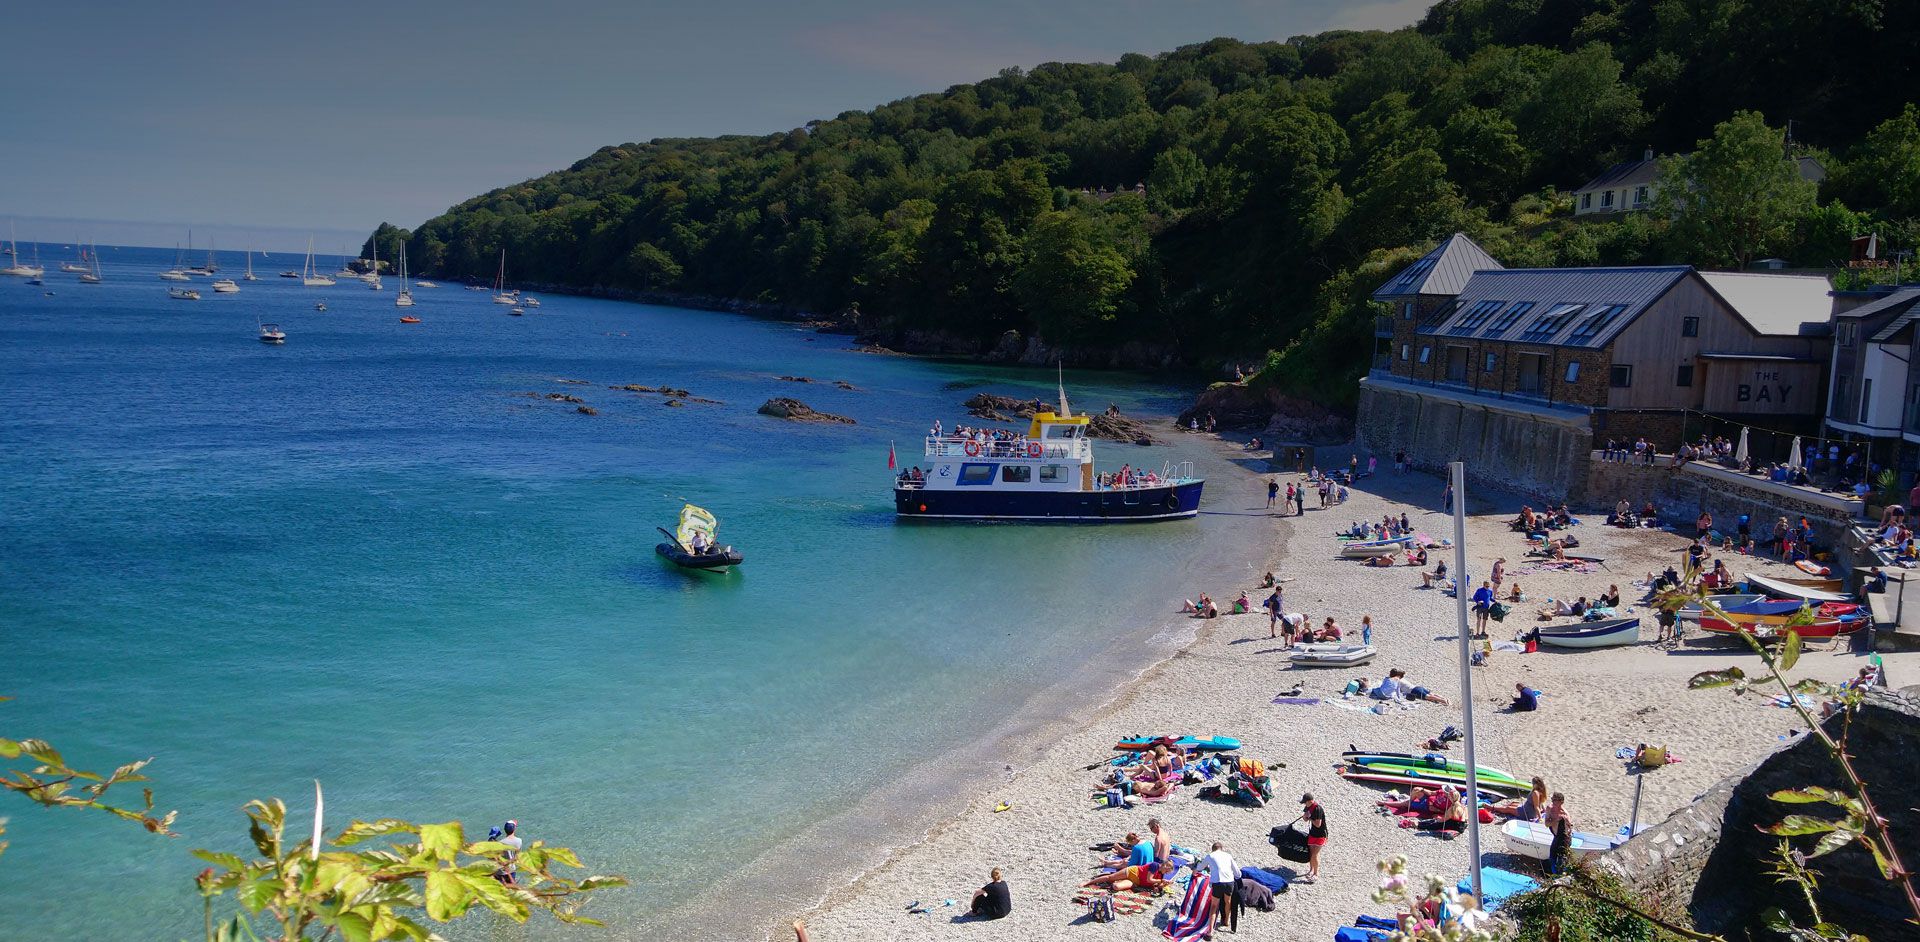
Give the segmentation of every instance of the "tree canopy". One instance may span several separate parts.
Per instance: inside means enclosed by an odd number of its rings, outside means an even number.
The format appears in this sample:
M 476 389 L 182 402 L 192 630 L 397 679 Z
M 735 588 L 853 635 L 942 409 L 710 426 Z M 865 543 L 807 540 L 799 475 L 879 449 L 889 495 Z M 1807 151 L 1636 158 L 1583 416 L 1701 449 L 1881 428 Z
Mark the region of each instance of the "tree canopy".
M 427 276 L 489 280 L 504 248 L 512 279 L 546 284 L 765 302 L 830 314 L 857 305 L 864 324 L 885 334 L 936 333 L 986 351 L 1009 329 L 1090 362 L 1126 346 L 1189 365 L 1250 361 L 1277 350 L 1269 380 L 1336 403 L 1367 361 L 1368 278 L 1456 230 L 1467 231 L 1508 264 L 1741 263 L 1762 252 L 1817 266 L 1840 257 L 1847 227 L 1873 225 L 1896 240 L 1920 230 L 1920 113 L 1887 90 L 1911 87 L 1917 26 L 1871 0 L 1842 0 L 1816 13 L 1776 0 L 1441 0 L 1417 26 L 1391 32 L 1339 31 L 1252 44 L 1224 37 L 1154 55 L 1126 54 L 1113 63 L 1049 63 L 765 135 L 656 140 L 605 147 L 568 168 L 472 198 L 409 232 L 383 225 L 370 240 L 390 259 L 404 239 L 413 269 Z M 1564 191 L 1646 148 L 1688 156 L 1670 166 L 1695 188 L 1672 222 L 1655 214 L 1573 219 Z M 1834 173 L 1821 197 L 1783 175 L 1782 128 L 1793 119 L 1796 140 Z M 1748 199 L 1741 187 L 1765 180 L 1767 194 Z

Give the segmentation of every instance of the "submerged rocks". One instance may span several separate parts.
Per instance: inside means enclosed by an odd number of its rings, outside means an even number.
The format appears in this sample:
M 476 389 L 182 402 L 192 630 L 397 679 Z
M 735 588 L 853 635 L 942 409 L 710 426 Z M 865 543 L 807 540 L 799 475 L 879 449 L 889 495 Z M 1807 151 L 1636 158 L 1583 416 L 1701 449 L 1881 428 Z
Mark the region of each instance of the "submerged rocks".
M 798 383 L 809 384 L 815 382 L 813 379 L 802 376 L 797 376 L 783 375 L 778 378 L 783 381 Z
M 1039 411 L 1044 411 L 1052 407 L 1037 400 L 1025 400 L 985 393 L 971 396 L 964 404 L 971 415 L 995 421 L 1010 422 L 1016 419 L 1029 419 Z M 1088 437 L 1129 442 L 1140 445 L 1156 444 L 1144 422 L 1121 415 L 1117 409 L 1110 407 L 1106 412 L 1089 414 Z
M 546 393 L 545 398 L 552 401 L 580 404 L 586 401 L 578 396 L 560 393 Z
M 761 414 L 798 422 L 856 424 L 854 419 L 817 411 L 799 400 L 785 397 L 777 397 L 767 401 L 757 411 Z
M 652 386 L 641 384 L 625 384 L 606 387 L 614 390 L 645 394 L 659 394 L 671 400 L 668 405 L 681 406 L 688 402 L 720 405 L 721 401 L 693 395 L 687 390 L 666 385 Z
M 832 385 L 840 389 L 848 391 L 861 391 L 858 387 L 844 380 L 834 380 Z
M 590 406 L 584 405 L 579 405 L 574 411 L 579 414 L 590 416 L 599 415 L 598 410 Z

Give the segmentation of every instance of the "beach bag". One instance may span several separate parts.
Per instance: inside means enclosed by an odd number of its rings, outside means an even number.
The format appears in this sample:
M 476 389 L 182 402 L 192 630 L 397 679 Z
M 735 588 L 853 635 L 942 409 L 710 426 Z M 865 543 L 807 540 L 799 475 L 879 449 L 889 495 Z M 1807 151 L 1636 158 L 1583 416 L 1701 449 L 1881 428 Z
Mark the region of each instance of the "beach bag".
M 1094 922 L 1112 922 L 1116 919 L 1116 915 L 1112 898 L 1105 895 L 1093 897 L 1088 902 L 1088 918 Z
M 1125 807 L 1125 801 L 1124 796 L 1120 789 L 1116 788 L 1107 789 L 1104 796 L 1106 801 L 1107 807 Z
M 1256 779 L 1263 778 L 1266 774 L 1264 763 L 1259 760 L 1250 758 L 1241 758 L 1238 764 L 1240 773 L 1246 777 Z
M 1308 845 L 1307 835 L 1290 824 L 1273 828 L 1268 839 L 1274 844 L 1281 859 L 1301 863 L 1309 862 L 1311 856 Z
M 1505 616 L 1511 612 L 1511 608 L 1504 604 L 1495 602 L 1488 609 L 1488 613 L 1491 618 L 1496 621 L 1503 621 Z
M 1242 867 L 1240 871 L 1243 878 L 1254 882 L 1264 887 L 1275 894 L 1286 892 L 1289 886 L 1289 880 L 1279 873 L 1262 868 L 1254 867 Z

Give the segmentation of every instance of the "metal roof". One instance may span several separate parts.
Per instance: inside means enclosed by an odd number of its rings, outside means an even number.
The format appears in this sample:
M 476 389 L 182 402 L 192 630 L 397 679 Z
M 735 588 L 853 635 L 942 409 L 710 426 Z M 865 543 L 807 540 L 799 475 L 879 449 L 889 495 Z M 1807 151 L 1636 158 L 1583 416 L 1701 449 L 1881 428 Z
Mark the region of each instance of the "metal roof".
M 1701 279 L 1717 294 L 1758 334 L 1796 336 L 1815 332 L 1830 321 L 1832 313 L 1831 285 L 1824 276 L 1771 274 L 1765 273 L 1699 272 Z
M 1920 306 L 1914 303 L 1920 300 L 1920 289 L 1908 288 L 1895 291 L 1883 298 L 1848 311 L 1844 316 L 1851 317 L 1860 317 L 1897 310 L 1904 310 L 1896 318 L 1870 338 L 1870 342 L 1886 342 L 1909 324 L 1920 319 Z
M 1498 270 L 1504 267 L 1464 233 L 1456 232 L 1426 254 L 1388 280 L 1371 295 L 1373 300 L 1380 301 L 1424 295 L 1450 296 L 1457 294 L 1476 272 L 1484 270 Z
M 1649 159 L 1623 161 L 1607 168 L 1594 178 L 1577 188 L 1574 193 L 1611 187 L 1630 186 L 1654 183 L 1658 175 L 1658 160 Z
M 1601 347 L 1691 270 L 1691 266 L 1648 266 L 1644 267 L 1496 270 L 1478 272 L 1463 286 L 1454 305 L 1435 325 L 1420 327 L 1422 333 L 1564 346 Z

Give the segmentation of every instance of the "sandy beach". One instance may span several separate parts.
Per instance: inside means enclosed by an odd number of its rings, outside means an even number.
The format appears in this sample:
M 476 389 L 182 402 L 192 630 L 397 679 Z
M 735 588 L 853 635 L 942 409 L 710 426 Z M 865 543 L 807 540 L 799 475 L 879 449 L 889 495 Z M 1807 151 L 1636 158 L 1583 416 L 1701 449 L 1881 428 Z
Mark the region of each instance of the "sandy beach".
M 1194 642 L 1142 675 L 1090 722 L 1049 747 L 1003 784 L 972 795 L 969 807 L 801 916 L 816 942 L 950 937 L 989 940 L 1156 937 L 1177 897 L 1164 896 L 1145 912 L 1100 925 L 1070 898 L 1099 865 L 1093 846 L 1162 819 L 1176 844 L 1201 850 L 1220 840 L 1240 862 L 1292 872 L 1265 840 L 1270 829 L 1295 819 L 1300 794 L 1311 791 L 1328 811 L 1330 835 L 1318 883 L 1292 886 L 1272 913 L 1247 912 L 1240 929 L 1252 938 L 1325 939 L 1360 913 L 1392 915 L 1370 899 L 1378 859 L 1404 852 L 1413 870 L 1458 878 L 1468 871 L 1467 842 L 1404 830 L 1374 807 L 1383 790 L 1341 780 L 1332 768 L 1344 748 L 1421 752 L 1420 743 L 1462 720 L 1454 600 L 1438 589 L 1422 589 L 1418 568 L 1372 568 L 1338 557 L 1334 534 L 1351 523 L 1404 512 L 1431 537 L 1451 536 L 1451 519 L 1440 514 L 1443 483 L 1433 474 L 1395 474 L 1383 460 L 1380 474 L 1362 481 L 1346 504 L 1273 518 L 1272 559 L 1250 561 L 1246 583 L 1194 586 L 1224 603 L 1244 589 L 1259 604 L 1258 573 L 1270 568 L 1284 581 L 1287 610 L 1306 614 L 1314 625 L 1330 615 L 1355 634 L 1362 616 L 1372 616 L 1380 657 L 1362 668 L 1293 670 L 1262 613 L 1200 621 Z M 1528 596 L 1489 636 L 1505 641 L 1539 623 L 1534 610 L 1549 598 L 1593 597 L 1618 584 L 1628 613 L 1643 615 L 1642 644 L 1594 651 L 1497 654 L 1473 672 L 1480 764 L 1545 778 L 1550 789 L 1565 792 L 1577 828 L 1606 835 L 1628 823 L 1635 785 L 1616 751 L 1643 742 L 1667 745 L 1682 761 L 1645 775 L 1640 822 L 1660 821 L 1722 778 L 1758 761 L 1799 729 L 1798 715 L 1763 696 L 1685 688 L 1698 671 L 1758 662 L 1735 640 L 1689 638 L 1687 645 L 1653 643 L 1657 627 L 1636 583 L 1674 561 L 1688 541 L 1676 532 L 1609 528 L 1591 517 L 1575 528 L 1581 553 L 1605 560 L 1590 572 L 1541 571 L 1525 558 L 1525 540 L 1507 527 L 1521 499 L 1482 489 L 1469 494 L 1468 555 L 1471 571 L 1482 578 L 1499 557 Z M 1190 785 L 1162 804 L 1096 809 L 1088 794 L 1100 773 L 1089 771 L 1121 736 L 1149 734 L 1233 735 L 1273 770 L 1276 800 L 1264 808 L 1206 801 Z M 1451 703 L 1395 706 L 1382 716 L 1341 700 L 1340 689 L 1356 675 L 1376 681 L 1394 666 Z M 1210 482 L 1205 512 L 1266 515 L 1263 473 Z M 1866 662 L 1843 643 L 1812 643 L 1794 673 L 1836 682 L 1848 679 Z M 998 922 L 965 919 L 966 903 L 992 867 L 1002 867 L 1013 894 L 1013 914 Z M 1500 713 L 1518 681 L 1543 691 L 1538 713 Z M 1786 575 L 1789 567 L 1763 558 L 1729 555 L 1734 574 Z M 1920 666 L 1920 655 L 1887 655 L 1896 684 Z M 1485 828 L 1487 863 L 1510 864 L 1496 828 Z M 1277 705 L 1270 701 L 1296 685 L 1318 705 Z M 916 901 L 932 912 L 909 914 Z

